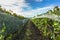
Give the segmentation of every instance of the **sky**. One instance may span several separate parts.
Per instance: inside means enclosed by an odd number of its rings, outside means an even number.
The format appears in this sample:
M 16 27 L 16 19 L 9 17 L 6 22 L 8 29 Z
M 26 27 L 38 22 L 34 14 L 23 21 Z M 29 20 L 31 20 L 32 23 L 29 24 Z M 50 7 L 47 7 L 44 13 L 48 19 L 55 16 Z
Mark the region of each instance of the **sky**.
M 60 0 L 0 0 L 0 4 L 2 7 L 3 8 L 7 10 L 11 10 L 18 15 L 22 15 L 26 17 L 32 17 L 37 15 L 40 14 L 44 13 L 51 9 L 53 9 L 54 6 L 59 6 L 60 7 L 59 3 L 60 5 Z

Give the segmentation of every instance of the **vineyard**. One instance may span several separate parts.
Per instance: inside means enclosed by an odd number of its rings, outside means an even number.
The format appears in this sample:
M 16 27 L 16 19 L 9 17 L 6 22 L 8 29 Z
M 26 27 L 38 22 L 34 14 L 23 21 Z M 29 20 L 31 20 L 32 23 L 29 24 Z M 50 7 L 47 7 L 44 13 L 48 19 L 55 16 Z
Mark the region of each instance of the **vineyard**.
M 57 5 L 53 10 L 50 10 L 46 13 L 39 15 L 36 16 L 38 17 L 34 17 L 32 21 L 33 21 L 33 22 L 40 31 L 42 31 L 43 36 L 43 40 L 60 40 L 60 7 L 59 9 Z
M 12 14 L 9 12 L 5 10 L 2 10 L 2 8 L 0 8 L 0 40 L 60 40 L 60 9 L 57 5 L 56 7 L 53 8 L 55 9 L 47 11 L 46 13 L 35 16 L 31 18 L 26 18 L 22 16 L 18 16 L 14 13 L 15 14 Z

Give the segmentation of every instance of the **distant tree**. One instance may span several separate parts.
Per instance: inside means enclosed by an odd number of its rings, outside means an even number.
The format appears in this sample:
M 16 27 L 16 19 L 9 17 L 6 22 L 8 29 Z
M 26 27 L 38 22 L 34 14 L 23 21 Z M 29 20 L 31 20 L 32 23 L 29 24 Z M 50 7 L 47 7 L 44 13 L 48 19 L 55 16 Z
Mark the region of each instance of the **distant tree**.
M 17 14 L 15 13 L 13 13 L 13 16 L 17 17 Z
M 55 11 L 59 11 L 59 7 L 57 6 L 55 6 L 53 10 Z
M 0 6 L 1 8 L 1 4 Z
M 6 14 L 12 15 L 9 11 L 5 11 Z
M 52 12 L 52 10 L 49 10 L 48 13 L 51 14 Z
M 3 10 L 0 5 L 0 11 L 4 11 Z
M 19 15 L 18 18 L 24 19 L 26 17 Z
M 21 19 L 24 19 L 26 17 L 19 15 L 18 15 L 15 13 L 13 13 L 13 16 L 17 17 Z

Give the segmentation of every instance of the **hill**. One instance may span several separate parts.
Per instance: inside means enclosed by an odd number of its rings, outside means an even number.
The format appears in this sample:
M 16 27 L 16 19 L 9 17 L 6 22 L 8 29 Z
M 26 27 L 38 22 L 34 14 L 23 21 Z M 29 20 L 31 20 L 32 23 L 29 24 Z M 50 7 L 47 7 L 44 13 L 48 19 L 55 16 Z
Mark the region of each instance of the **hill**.
M 57 5 L 56 8 L 55 6 L 53 10 L 50 10 L 43 14 L 38 15 L 30 19 L 28 18 L 22 17 L 24 16 L 19 16 L 14 13 L 15 14 L 11 14 L 9 11 L 3 10 L 4 9 L 0 8 L 0 40 L 60 40 L 60 9 Z
M 45 40 L 60 40 L 60 9 L 57 5 L 56 8 L 55 6 L 53 10 L 50 10 L 43 14 L 35 16 L 36 17 L 32 18 L 33 23 L 37 26 L 35 27 L 39 27 L 37 28 L 43 32 L 43 34 L 42 32 L 44 39 Z
M 28 19 L 23 18 L 23 19 L 19 17 L 21 16 L 16 16 L 9 13 L 11 12 L 6 11 L 1 8 L 0 9 L 0 40 L 13 40 L 15 36 L 16 38 L 17 34 L 19 34 L 24 27 L 25 24 L 27 23 Z

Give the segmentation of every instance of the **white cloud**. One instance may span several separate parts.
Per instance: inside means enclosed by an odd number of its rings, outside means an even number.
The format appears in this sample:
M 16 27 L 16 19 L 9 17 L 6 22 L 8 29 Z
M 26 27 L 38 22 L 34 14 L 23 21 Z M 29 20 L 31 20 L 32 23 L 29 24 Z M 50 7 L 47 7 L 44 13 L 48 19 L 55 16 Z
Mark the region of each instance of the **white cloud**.
M 53 6 L 48 6 L 46 7 L 34 9 L 27 11 L 24 12 L 25 17 L 26 16 L 30 16 L 29 17 L 31 16 L 32 17 L 37 15 L 38 14 L 44 13 L 51 9 L 53 9 Z
M 0 0 L 0 5 L 4 8 L 8 10 L 13 10 L 13 12 L 15 12 L 21 15 L 22 15 L 22 13 L 23 9 L 21 8 L 25 7 L 30 8 L 26 2 L 25 4 L 25 0 Z
M 43 8 L 31 9 L 31 7 L 27 5 L 29 4 L 25 3 L 25 0 L 0 0 L 0 5 L 2 5 L 2 7 L 8 10 L 11 10 L 19 15 L 22 15 L 27 17 L 31 17 L 35 15 L 43 13 L 50 9 L 52 9 L 52 6 L 44 7 Z M 24 11 L 23 12 L 23 7 L 28 7 L 26 8 L 30 9 L 32 10 Z M 41 1 L 42 0 L 40 0 L 40 1 Z
M 34 0 L 37 2 L 42 2 L 44 0 Z

